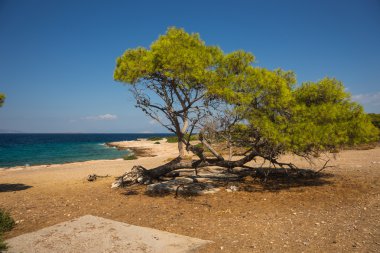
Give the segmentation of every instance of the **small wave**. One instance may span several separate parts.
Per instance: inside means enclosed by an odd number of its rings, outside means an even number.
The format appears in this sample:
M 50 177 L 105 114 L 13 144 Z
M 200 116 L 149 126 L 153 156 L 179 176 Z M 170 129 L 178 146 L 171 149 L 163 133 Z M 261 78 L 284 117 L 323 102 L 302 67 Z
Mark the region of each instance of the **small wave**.
M 98 145 L 108 148 L 116 149 L 116 147 L 114 146 L 110 146 L 105 143 L 99 143 Z

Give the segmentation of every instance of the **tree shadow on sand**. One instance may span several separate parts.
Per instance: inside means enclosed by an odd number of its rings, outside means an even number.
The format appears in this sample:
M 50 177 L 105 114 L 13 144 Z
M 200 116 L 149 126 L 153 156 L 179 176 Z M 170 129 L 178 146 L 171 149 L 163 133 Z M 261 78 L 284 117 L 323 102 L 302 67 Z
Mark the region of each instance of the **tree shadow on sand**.
M 145 195 L 152 197 L 160 197 L 169 195 L 180 196 L 196 196 L 212 191 L 214 189 L 232 191 L 257 192 L 277 192 L 284 191 L 296 188 L 315 187 L 319 187 L 332 184 L 332 180 L 328 180 L 335 176 L 330 173 L 316 173 L 315 171 L 308 169 L 302 169 L 290 170 L 267 168 L 261 168 L 258 170 L 252 171 L 246 170 L 230 172 L 226 171 L 219 171 L 221 173 L 204 175 L 188 175 L 187 178 L 193 179 L 193 183 L 181 183 L 170 185 L 170 187 L 165 187 L 168 181 L 157 183 L 157 190 L 150 191 L 148 186 L 145 191 L 140 188 Z M 163 188 L 158 184 L 164 184 Z
M 33 186 L 22 184 L 0 184 L 0 192 L 9 192 L 20 191 L 28 189 L 32 187 Z
M 252 192 L 278 192 L 288 190 L 295 188 L 314 187 L 319 187 L 332 184 L 333 182 L 328 179 L 334 177 L 334 175 L 330 173 L 316 173 L 315 171 L 307 169 L 298 169 L 292 172 L 284 173 L 281 171 L 273 171 L 266 176 L 261 176 L 252 180 L 245 180 L 238 185 L 239 189 L 243 191 Z

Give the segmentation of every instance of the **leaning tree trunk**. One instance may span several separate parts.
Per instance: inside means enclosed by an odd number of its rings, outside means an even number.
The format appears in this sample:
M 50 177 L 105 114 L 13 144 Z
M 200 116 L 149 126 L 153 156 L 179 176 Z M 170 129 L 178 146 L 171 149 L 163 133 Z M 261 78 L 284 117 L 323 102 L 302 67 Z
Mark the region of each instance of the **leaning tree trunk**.
M 198 160 L 191 160 L 193 161 L 184 160 L 180 157 L 179 157 L 165 164 L 149 170 L 141 166 L 134 166 L 131 171 L 126 173 L 120 177 L 118 179 L 111 187 L 117 187 L 125 185 L 138 184 L 149 184 L 157 180 L 162 176 L 164 176 L 170 172 L 180 169 L 186 168 L 190 168 L 197 169 L 202 167 L 211 166 L 217 166 L 232 169 L 230 168 L 241 167 L 248 162 L 254 159 L 258 154 L 254 150 L 247 155 L 239 160 L 233 161 L 227 161 L 222 158 Z
M 139 184 L 149 184 L 156 180 L 160 177 L 172 171 L 183 168 L 195 168 L 195 163 L 191 161 L 182 161 L 181 157 L 177 157 L 177 158 L 165 164 L 152 169 L 148 170 L 142 166 L 138 165 L 133 167 L 130 172 L 126 173 L 120 177 L 112 184 L 112 188 L 122 186 L 126 184 L 129 185 L 138 183 Z M 205 166 L 207 165 L 202 165 Z

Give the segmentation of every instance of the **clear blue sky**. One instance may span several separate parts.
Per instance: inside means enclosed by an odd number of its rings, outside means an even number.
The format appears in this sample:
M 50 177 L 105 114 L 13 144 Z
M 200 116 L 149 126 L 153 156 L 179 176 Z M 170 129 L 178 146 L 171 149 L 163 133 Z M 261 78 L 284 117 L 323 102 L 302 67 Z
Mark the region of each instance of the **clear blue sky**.
M 208 45 L 218 45 L 226 52 L 241 49 L 252 52 L 256 56 L 257 65 L 273 69 L 279 67 L 297 72 L 298 82 L 316 81 L 327 75 L 342 80 L 355 99 L 363 104 L 367 112 L 380 112 L 380 0 L 347 0 L 253 1 L 151 1 L 39 0 L 0 0 L 0 92 L 6 93 L 7 99 L 4 107 L 0 109 L 0 131 L 7 130 L 29 132 L 164 132 L 162 128 L 154 124 L 141 112 L 134 108 L 134 102 L 126 87 L 113 80 L 114 60 L 127 49 L 142 46 L 147 47 L 170 26 L 184 27 L 187 32 L 198 32 Z

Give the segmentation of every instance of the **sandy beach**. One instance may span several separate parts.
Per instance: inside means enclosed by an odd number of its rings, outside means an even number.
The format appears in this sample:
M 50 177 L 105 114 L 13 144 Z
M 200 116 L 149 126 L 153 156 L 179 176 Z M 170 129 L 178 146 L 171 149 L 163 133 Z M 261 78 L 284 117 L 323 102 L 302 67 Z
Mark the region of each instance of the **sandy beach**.
M 13 168 L 0 170 L 0 207 L 10 211 L 17 223 L 16 228 L 4 235 L 9 238 L 88 214 L 133 224 L 213 241 L 216 242 L 201 251 L 204 252 L 302 252 L 334 252 L 338 251 L 359 252 L 379 252 L 380 245 L 380 147 L 369 150 L 349 150 L 340 152 L 332 163 L 335 167 L 326 169 L 326 176 L 313 181 L 277 182 L 269 182 L 265 185 L 255 182 L 251 182 L 251 189 L 230 193 L 223 190 L 215 194 L 201 196 L 173 198 L 173 195 L 152 197 L 145 194 L 145 186 L 139 186 L 123 189 L 110 189 L 113 178 L 122 174 L 138 163 L 150 169 L 176 156 L 176 143 L 147 144 L 144 148 L 151 148 L 151 157 L 141 157 L 137 160 L 100 160 L 74 163 Z M 100 175 L 110 175 L 93 182 L 87 182 L 86 176 L 93 173 Z M 137 145 L 137 143 L 122 143 L 123 148 L 129 148 Z M 307 164 L 291 157 L 285 157 L 303 166 Z M 144 146 L 142 141 L 139 146 Z

